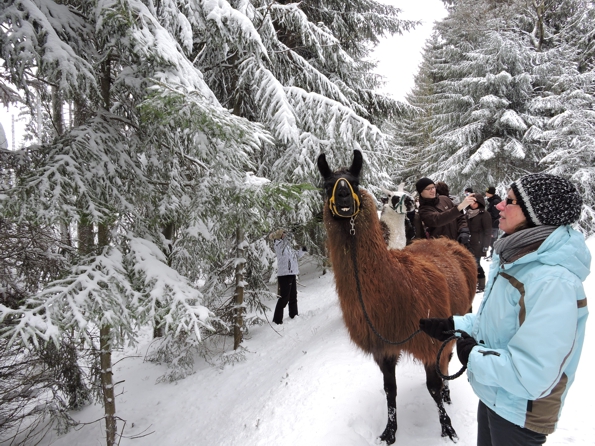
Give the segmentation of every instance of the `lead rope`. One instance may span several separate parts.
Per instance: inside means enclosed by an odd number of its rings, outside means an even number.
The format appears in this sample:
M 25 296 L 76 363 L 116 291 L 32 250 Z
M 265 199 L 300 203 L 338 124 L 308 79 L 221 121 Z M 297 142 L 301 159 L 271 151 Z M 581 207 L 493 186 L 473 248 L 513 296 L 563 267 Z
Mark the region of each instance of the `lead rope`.
M 360 283 L 359 278 L 359 274 L 357 264 L 356 250 L 355 235 L 355 220 L 352 216 L 350 220 L 351 225 L 350 234 L 352 237 L 352 247 L 354 270 L 357 288 L 358 296 L 365 318 L 368 324 L 371 329 L 380 339 L 386 343 L 394 345 L 398 345 L 406 343 L 419 333 L 422 332 L 420 328 L 411 335 L 405 339 L 401 341 L 397 342 L 390 341 L 385 338 L 376 330 L 371 321 L 366 310 L 362 296 Z
M 450 331 L 446 331 L 444 332 L 453 335 L 445 340 L 441 346 L 439 350 L 437 355 L 436 368 L 437 374 L 444 380 L 453 380 L 459 377 L 464 373 L 468 366 L 465 363 L 462 367 L 458 372 L 452 375 L 443 375 L 439 367 L 441 355 L 446 345 L 451 341 L 457 339 L 456 333 L 466 333 L 462 330 L 452 330 Z

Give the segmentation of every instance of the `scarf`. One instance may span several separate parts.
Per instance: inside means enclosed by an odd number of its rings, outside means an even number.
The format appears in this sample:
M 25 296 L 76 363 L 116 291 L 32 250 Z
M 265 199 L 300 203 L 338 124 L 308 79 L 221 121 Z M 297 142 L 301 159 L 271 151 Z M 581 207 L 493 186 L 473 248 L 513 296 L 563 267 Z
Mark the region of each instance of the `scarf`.
M 437 196 L 434 198 L 425 198 L 420 195 L 419 200 L 420 206 L 423 205 L 427 205 L 436 207 L 439 203 L 439 195 L 435 195 Z
M 467 212 L 466 214 L 468 219 L 471 219 L 475 217 L 480 213 L 481 209 L 477 208 L 479 209 L 472 209 L 468 211 Z
M 531 228 L 527 228 L 509 235 L 505 235 L 494 243 L 493 247 L 495 252 L 499 255 L 501 264 L 506 263 L 511 263 L 516 256 L 525 248 L 534 244 L 541 243 L 552 233 L 559 227 L 557 226 L 542 225 Z

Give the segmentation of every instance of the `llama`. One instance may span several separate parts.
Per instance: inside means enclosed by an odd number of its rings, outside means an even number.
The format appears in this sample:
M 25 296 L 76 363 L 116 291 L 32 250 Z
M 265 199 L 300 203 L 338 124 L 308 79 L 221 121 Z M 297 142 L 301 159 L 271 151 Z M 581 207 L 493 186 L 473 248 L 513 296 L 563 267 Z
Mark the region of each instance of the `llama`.
M 387 242 L 388 249 L 403 249 L 411 240 L 415 234 L 412 224 L 407 217 L 407 213 L 412 211 L 415 206 L 414 201 L 409 193 L 403 190 L 404 183 L 401 183 L 395 192 L 382 188 L 381 189 L 386 196 L 382 198 L 383 205 L 380 217 L 381 226 L 385 235 L 384 237 Z
M 456 442 L 456 433 L 444 408 L 444 402 L 450 403 L 449 393 L 437 371 L 437 353 L 441 345 L 422 332 L 403 343 L 396 345 L 417 332 L 420 318 L 433 317 L 444 318 L 454 314 L 465 314 L 470 310 L 475 293 L 476 275 L 475 261 L 469 251 L 456 242 L 444 238 L 433 240 L 421 239 L 400 250 L 388 250 L 383 239 L 374 199 L 367 191 L 359 189 L 359 176 L 362 166 L 362 154 L 356 149 L 351 167 L 332 172 L 323 153 L 318 158 L 318 168 L 323 178 L 326 197 L 323 216 L 330 258 L 335 278 L 335 283 L 345 324 L 353 342 L 361 349 L 372 356 L 382 372 L 388 410 L 388 422 L 380 438 L 388 444 L 394 443 L 397 426 L 396 393 L 396 364 L 404 351 L 425 365 L 426 385 L 438 408 L 442 434 Z M 452 342 L 444 349 L 439 366 L 442 374 L 446 376 L 453 346 Z

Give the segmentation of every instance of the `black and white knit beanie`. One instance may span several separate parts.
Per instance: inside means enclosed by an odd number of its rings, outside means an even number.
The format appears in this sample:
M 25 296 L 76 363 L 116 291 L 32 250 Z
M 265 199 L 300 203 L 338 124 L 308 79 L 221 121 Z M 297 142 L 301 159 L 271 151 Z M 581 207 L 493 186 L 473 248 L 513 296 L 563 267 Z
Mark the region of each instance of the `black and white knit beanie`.
M 574 185 L 567 180 L 550 174 L 539 173 L 527 175 L 512 183 L 511 187 L 527 220 L 536 225 L 550 225 L 557 226 L 570 224 L 576 221 L 580 216 L 582 204 L 582 199 Z

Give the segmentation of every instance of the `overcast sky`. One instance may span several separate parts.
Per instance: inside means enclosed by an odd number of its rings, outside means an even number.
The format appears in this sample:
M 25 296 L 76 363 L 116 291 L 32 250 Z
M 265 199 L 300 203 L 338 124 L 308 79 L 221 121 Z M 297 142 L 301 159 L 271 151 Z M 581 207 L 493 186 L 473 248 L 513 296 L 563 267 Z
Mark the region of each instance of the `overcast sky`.
M 433 24 L 446 16 L 446 12 L 442 0 L 417 0 L 413 2 L 409 0 L 376 0 L 383 3 L 393 5 L 402 10 L 401 18 L 412 20 L 422 20 L 423 24 L 412 31 L 400 36 L 396 36 L 386 39 L 380 43 L 373 55 L 374 59 L 378 60 L 377 72 L 385 76 L 387 83 L 383 89 L 398 99 L 404 99 L 405 94 L 409 92 L 413 86 L 415 74 L 422 59 L 421 54 L 425 42 L 431 35 Z

